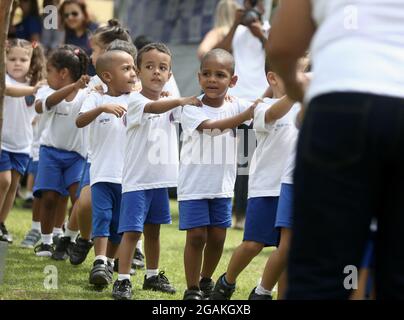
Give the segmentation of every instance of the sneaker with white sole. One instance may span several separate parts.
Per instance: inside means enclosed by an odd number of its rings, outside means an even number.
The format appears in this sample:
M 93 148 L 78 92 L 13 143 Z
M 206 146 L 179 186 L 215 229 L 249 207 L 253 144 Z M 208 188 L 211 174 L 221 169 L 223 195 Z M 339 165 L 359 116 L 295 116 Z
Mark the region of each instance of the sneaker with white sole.
M 9 233 L 4 223 L 0 223 L 0 241 L 6 242 L 10 244 L 12 244 L 13 240 L 12 236 Z
M 144 260 L 145 258 L 142 252 L 137 247 L 135 250 L 134 256 L 132 262 L 132 268 L 137 269 L 144 269 L 145 265 Z
M 46 244 L 42 243 L 41 243 L 35 247 L 34 251 L 37 257 L 51 257 L 54 251 L 54 249 L 53 245 Z
M 41 234 L 39 230 L 33 229 L 31 229 L 26 235 L 20 246 L 26 248 L 34 248 L 35 246 L 41 238 Z

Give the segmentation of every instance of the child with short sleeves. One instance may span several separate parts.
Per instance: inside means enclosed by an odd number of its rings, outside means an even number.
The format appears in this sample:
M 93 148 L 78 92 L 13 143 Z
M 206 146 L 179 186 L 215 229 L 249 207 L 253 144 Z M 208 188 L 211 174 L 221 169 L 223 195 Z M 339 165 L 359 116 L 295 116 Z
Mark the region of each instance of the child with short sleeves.
M 163 88 L 171 74 L 171 54 L 169 50 L 164 44 L 152 43 L 144 47 L 139 51 L 137 59 L 138 76 L 142 84 L 142 89 L 140 93 L 131 93 L 127 116 L 127 129 L 123 176 L 121 216 L 119 223 L 119 232 L 124 234 L 119 252 L 119 270 L 118 279 L 114 284 L 112 294 L 115 299 L 132 299 L 132 287 L 129 273 L 136 243 L 144 231 L 146 263 L 146 273 L 143 284 L 143 289 L 172 293 L 176 291 L 163 272 L 159 272 L 160 232 L 160 225 L 172 223 L 169 208 L 168 188 L 177 186 L 178 162 L 178 145 L 176 129 L 173 122 L 178 118 L 181 111 L 179 107 L 188 104 L 199 105 L 200 101 L 194 97 L 174 99 L 160 99 Z
M 83 50 L 74 46 L 66 45 L 58 48 L 50 56 L 47 63 L 48 85 L 56 91 L 47 97 L 43 105 L 44 111 L 49 117 L 45 134 L 41 136 L 40 159 L 37 177 L 34 188 L 34 196 L 41 196 L 41 242 L 35 249 L 36 255 L 48 257 L 54 255 L 52 232 L 55 220 L 55 210 L 59 196 L 67 187 L 73 205 L 76 199 L 76 193 L 80 179 L 83 166 L 85 162 L 86 148 L 81 130 L 76 127 L 75 123 L 76 117 L 87 94 L 85 87 L 88 80 L 86 73 L 89 60 Z M 74 242 L 78 232 L 66 228 L 65 235 L 70 242 Z
M 184 108 L 181 120 L 184 133 L 181 154 L 178 189 L 179 211 L 179 229 L 187 231 L 184 259 L 187 288 L 184 294 L 184 300 L 200 300 L 208 298 L 214 285 L 211 278 L 221 258 L 227 230 L 231 225 L 231 210 L 236 176 L 237 154 L 237 144 L 234 129 L 243 123 L 249 123 L 253 115 L 254 106 L 249 102 L 235 98 L 231 101 L 225 101 L 227 90 L 235 85 L 237 78 L 234 74 L 234 59 L 231 54 L 221 49 L 214 49 L 205 55 L 202 60 L 199 75 L 199 81 L 204 93 L 200 98 L 203 104 L 201 108 L 192 107 Z
M 34 99 L 34 95 L 38 89 L 40 80 L 44 77 L 45 65 L 45 60 L 41 46 L 38 44 L 32 44 L 26 40 L 16 39 L 12 39 L 7 42 L 6 49 L 6 71 L 5 80 L 6 86 L 4 102 L 2 134 L 0 156 L 0 241 L 12 243 L 12 237 L 9 233 L 4 223 L 14 203 L 17 188 L 21 177 L 25 172 L 28 166 L 30 150 L 33 138 L 32 122 L 35 116 L 35 110 L 33 106 Z

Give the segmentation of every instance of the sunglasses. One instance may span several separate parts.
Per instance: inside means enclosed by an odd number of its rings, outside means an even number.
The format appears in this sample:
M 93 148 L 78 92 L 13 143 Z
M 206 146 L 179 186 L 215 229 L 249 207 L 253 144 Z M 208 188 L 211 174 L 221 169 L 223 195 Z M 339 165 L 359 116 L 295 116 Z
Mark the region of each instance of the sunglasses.
M 72 17 L 77 17 L 79 14 L 79 12 L 75 11 L 73 11 L 69 13 L 64 13 L 63 15 L 65 19 L 69 18 L 70 15 L 74 16 Z

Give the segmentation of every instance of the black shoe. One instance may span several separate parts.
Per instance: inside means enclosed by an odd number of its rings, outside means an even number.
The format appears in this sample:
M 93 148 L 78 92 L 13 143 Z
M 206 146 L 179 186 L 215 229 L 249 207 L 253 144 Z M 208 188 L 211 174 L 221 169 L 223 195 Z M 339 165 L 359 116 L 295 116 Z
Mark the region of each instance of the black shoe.
M 0 241 L 10 243 L 8 244 L 12 244 L 13 240 L 12 237 L 9 233 L 4 223 L 0 223 Z
M 99 259 L 94 262 L 93 267 L 90 273 L 89 279 L 89 283 L 94 285 L 97 286 L 107 286 L 112 280 L 111 275 L 110 277 L 110 272 L 107 265 L 104 261 Z
M 144 260 L 144 256 L 142 252 L 137 248 L 135 250 L 134 256 L 132 262 L 132 268 L 137 269 L 144 269 L 145 265 Z
M 146 274 L 144 277 L 143 289 L 146 290 L 160 291 L 163 292 L 173 294 L 177 291 L 176 290 L 169 282 L 168 278 L 164 275 L 164 271 L 160 271 L 158 275 L 154 276 L 151 277 L 147 279 Z
M 116 280 L 113 286 L 112 295 L 114 299 L 119 300 L 131 300 L 132 296 L 132 285 L 130 281 L 131 280 L 126 279 L 121 281 L 117 280 Z
M 203 294 L 205 300 L 209 299 L 212 292 L 215 286 L 215 284 L 213 280 L 209 278 L 202 278 L 199 283 L 200 290 L 204 293 Z
M 200 290 L 197 288 L 193 288 L 185 290 L 183 298 L 183 300 L 204 300 L 204 293 Z
M 224 279 L 225 274 L 223 274 L 218 280 L 210 296 L 210 300 L 230 300 L 230 299 L 233 294 L 235 290 L 235 285 L 231 286 L 226 285 L 225 286 L 223 277 Z
M 251 292 L 249 295 L 248 300 L 273 300 L 272 295 L 260 295 L 255 292 L 256 288 L 256 286 Z
M 48 244 L 41 243 L 35 247 L 34 250 L 36 256 L 43 257 L 51 257 L 54 252 L 54 250 L 53 246 Z
M 112 283 L 114 270 L 114 266 L 108 261 L 107 262 L 107 272 L 109 279 L 109 283 Z
M 119 272 L 119 258 L 118 258 L 114 260 L 114 266 L 113 270 L 116 272 Z M 136 270 L 133 268 L 133 264 L 130 270 L 130 274 L 131 276 L 136 274 Z
M 74 265 L 78 265 L 84 262 L 89 252 L 93 246 L 93 242 L 89 240 L 81 239 L 83 238 L 79 238 L 75 241 L 77 242 L 71 246 L 70 250 L 69 259 L 71 264 Z
M 58 242 L 55 249 L 54 253 L 52 255 L 52 259 L 57 260 L 66 260 L 69 256 L 70 249 L 72 245 L 70 237 L 61 237 Z

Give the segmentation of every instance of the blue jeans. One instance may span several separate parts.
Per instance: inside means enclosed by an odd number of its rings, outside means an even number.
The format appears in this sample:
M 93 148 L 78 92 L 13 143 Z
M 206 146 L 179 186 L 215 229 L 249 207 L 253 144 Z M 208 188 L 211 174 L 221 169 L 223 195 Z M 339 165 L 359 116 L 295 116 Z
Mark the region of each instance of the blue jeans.
M 378 299 L 404 299 L 404 99 L 354 93 L 334 93 L 317 97 L 310 104 L 300 134 L 298 145 L 295 174 L 294 221 L 288 268 L 288 299 L 347 299 L 351 293 L 347 279 L 352 273 L 347 272 L 346 266 L 356 266 L 359 270 L 369 236 L 369 225 L 373 216 L 378 218 L 378 229 L 375 246 L 376 291 Z

